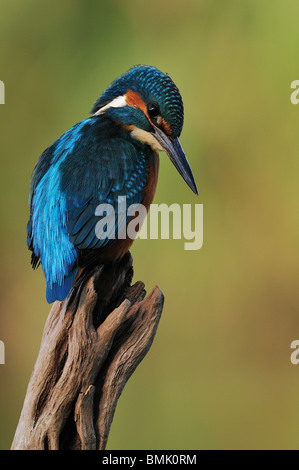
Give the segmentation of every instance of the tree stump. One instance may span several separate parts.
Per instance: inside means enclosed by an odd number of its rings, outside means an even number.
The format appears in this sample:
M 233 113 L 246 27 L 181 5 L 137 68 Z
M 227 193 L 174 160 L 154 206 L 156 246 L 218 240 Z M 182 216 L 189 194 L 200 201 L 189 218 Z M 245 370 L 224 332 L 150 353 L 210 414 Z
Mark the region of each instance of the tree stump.
M 23 407 L 11 449 L 62 450 L 101 450 L 105 449 L 110 429 L 118 399 L 127 381 L 151 346 L 162 313 L 164 297 L 159 288 L 155 287 L 151 293 L 145 298 L 144 284 L 140 281 L 131 286 L 133 271 L 131 254 L 127 253 L 120 262 L 103 266 L 98 266 L 84 272 L 76 282 L 66 300 L 54 303 L 45 325 L 38 357 L 29 382 Z

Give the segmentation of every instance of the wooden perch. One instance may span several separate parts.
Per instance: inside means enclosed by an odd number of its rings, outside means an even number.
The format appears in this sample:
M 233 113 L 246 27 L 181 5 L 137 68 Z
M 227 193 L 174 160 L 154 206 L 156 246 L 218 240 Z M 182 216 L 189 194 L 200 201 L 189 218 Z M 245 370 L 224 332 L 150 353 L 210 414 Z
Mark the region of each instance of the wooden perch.
M 95 267 L 92 271 L 84 272 L 73 287 L 68 298 L 63 302 L 55 302 L 46 321 L 38 357 L 29 382 L 23 407 L 11 449 L 35 449 L 39 450 L 76 449 L 92 450 L 105 448 L 118 399 L 127 381 L 149 349 L 153 341 L 163 308 L 163 294 L 156 286 L 147 298 L 142 281 L 131 286 L 133 271 L 131 254 L 127 253 L 125 257 L 117 264 Z

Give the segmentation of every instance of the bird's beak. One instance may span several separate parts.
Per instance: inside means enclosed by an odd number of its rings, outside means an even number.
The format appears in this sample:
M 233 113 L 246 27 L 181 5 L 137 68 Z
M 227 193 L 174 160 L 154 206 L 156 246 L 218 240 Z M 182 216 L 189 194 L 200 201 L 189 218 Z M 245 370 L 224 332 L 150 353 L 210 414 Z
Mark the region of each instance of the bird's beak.
M 197 196 L 198 192 L 196 185 L 190 166 L 178 138 L 173 139 L 165 134 L 160 128 L 154 127 L 154 136 L 161 146 L 165 151 L 172 162 L 180 174 L 188 185 Z

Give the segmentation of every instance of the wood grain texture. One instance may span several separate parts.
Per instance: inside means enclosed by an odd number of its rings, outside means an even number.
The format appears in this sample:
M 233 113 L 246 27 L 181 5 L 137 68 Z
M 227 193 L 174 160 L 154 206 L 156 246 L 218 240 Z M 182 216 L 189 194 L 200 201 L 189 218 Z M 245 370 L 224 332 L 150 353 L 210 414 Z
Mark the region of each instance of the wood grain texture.
M 153 341 L 162 312 L 164 299 L 162 292 L 156 286 L 147 298 L 142 281 L 131 286 L 133 271 L 131 254 L 127 253 L 119 263 L 95 267 L 91 270 L 82 272 L 65 302 L 54 302 L 45 325 L 38 357 L 28 385 L 23 407 L 11 449 L 36 450 L 80 449 L 85 450 L 105 449 L 118 399 L 127 381 L 148 351 Z

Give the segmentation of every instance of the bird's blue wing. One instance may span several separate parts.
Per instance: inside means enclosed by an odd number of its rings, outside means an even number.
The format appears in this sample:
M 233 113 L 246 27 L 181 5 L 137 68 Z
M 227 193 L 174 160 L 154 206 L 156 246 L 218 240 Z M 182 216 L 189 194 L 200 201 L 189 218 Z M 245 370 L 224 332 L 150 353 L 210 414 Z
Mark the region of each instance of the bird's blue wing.
M 32 181 L 30 218 L 27 229 L 27 243 L 32 252 L 32 263 L 35 267 L 40 259 L 45 274 L 47 285 L 47 299 L 50 304 L 55 300 L 63 300 L 68 294 L 78 271 L 78 253 L 82 250 L 103 250 L 113 242 L 108 233 L 106 237 L 100 239 L 96 233 L 96 225 L 100 219 L 96 214 L 96 210 L 99 205 L 107 203 L 114 207 L 116 217 L 115 236 L 127 224 L 126 212 L 118 210 L 118 198 L 125 195 L 127 207 L 135 203 L 140 203 L 143 198 L 143 192 L 147 179 L 146 155 L 129 141 L 121 137 L 115 126 L 98 118 L 90 118 L 79 123 L 68 131 L 43 153 L 35 169 Z
M 127 216 L 126 209 L 133 204 L 142 202 L 148 174 L 146 155 L 127 140 L 115 137 L 106 142 L 105 140 L 99 142 L 91 149 L 86 148 L 84 143 L 78 152 L 76 162 L 72 161 L 73 169 L 69 167 L 70 162 L 65 162 L 65 176 L 62 180 L 63 190 L 66 196 L 68 216 L 68 228 L 70 239 L 76 248 L 80 250 L 96 249 L 100 252 L 110 246 L 114 241 L 125 229 L 130 216 Z M 109 221 L 105 226 L 98 223 L 102 220 Z M 68 180 L 72 173 L 72 181 Z M 82 151 L 82 158 L 78 157 Z
M 27 244 L 32 253 L 32 264 L 35 268 L 40 260 L 45 274 L 47 286 L 46 296 L 49 303 L 55 300 L 63 300 L 69 292 L 77 272 L 77 250 L 70 241 L 67 229 L 67 216 L 66 201 L 60 188 L 61 172 L 61 165 L 71 154 L 82 137 L 87 120 L 75 125 L 63 135 L 42 154 L 34 170 L 31 184 L 30 207 L 30 217 L 27 228 Z

